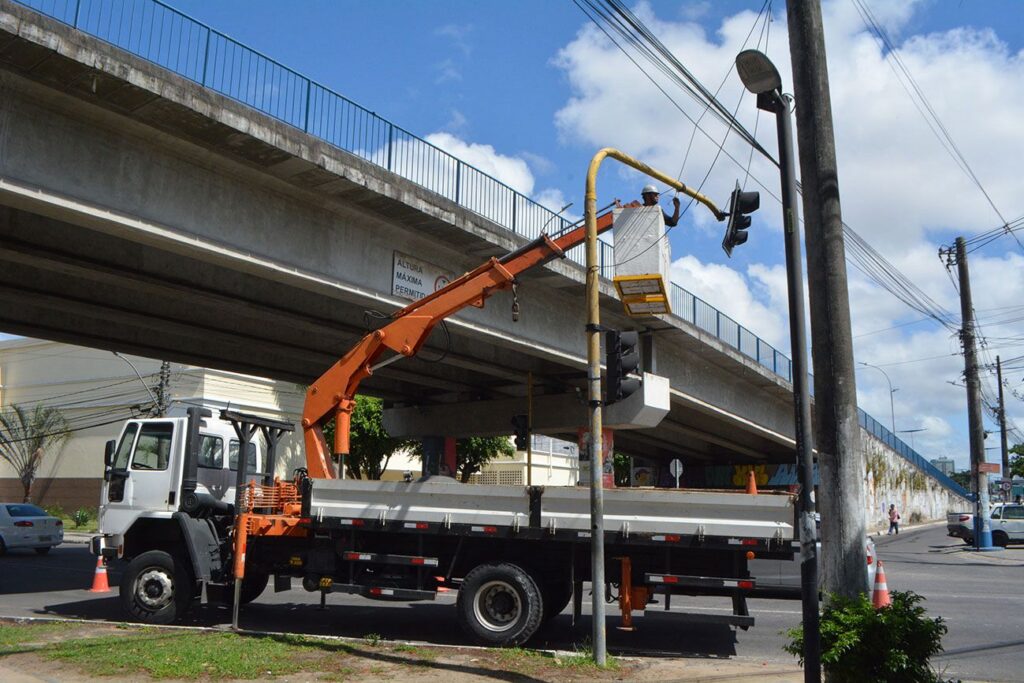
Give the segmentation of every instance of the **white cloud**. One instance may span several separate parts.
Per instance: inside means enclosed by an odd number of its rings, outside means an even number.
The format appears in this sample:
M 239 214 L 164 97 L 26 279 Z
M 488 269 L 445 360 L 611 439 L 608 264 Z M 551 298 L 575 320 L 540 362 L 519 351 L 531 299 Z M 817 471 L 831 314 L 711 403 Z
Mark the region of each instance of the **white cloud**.
M 520 158 L 500 154 L 491 145 L 467 142 L 449 133 L 439 132 L 425 136 L 427 141 L 466 163 L 499 180 L 528 197 L 533 192 L 534 177 L 526 161 Z
M 447 24 L 440 27 L 435 30 L 435 35 L 449 39 L 452 45 L 458 49 L 464 56 L 468 57 L 472 51 L 472 47 L 468 40 L 474 29 L 473 24 Z
M 788 356 L 788 325 L 785 313 L 773 305 L 778 296 L 779 267 L 756 266 L 751 268 L 746 277 L 728 266 L 701 262 L 694 256 L 690 255 L 674 260 L 671 265 L 671 280 L 731 317 Z M 785 303 L 785 288 L 781 294 Z M 782 278 L 784 287 L 785 274 L 783 269 Z
M 462 77 L 461 71 L 452 59 L 447 59 L 435 64 L 435 70 L 439 73 L 435 79 L 435 84 L 440 84 L 448 82 L 461 81 Z

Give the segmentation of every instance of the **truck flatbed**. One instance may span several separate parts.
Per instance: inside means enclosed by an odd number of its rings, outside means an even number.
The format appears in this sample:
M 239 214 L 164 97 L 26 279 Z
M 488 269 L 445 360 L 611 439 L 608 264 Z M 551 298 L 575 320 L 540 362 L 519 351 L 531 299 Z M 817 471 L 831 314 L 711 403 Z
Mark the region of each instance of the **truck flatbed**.
M 389 482 L 354 480 L 309 480 L 308 514 L 313 524 L 322 527 L 360 527 L 366 530 L 377 529 L 487 534 L 586 540 L 590 537 L 589 491 L 581 487 L 535 487 L 467 485 L 446 478 L 436 477 L 420 482 Z M 608 489 L 604 494 L 605 532 L 619 542 L 658 543 L 698 540 L 708 545 L 744 545 L 763 550 L 794 548 L 794 496 L 784 493 L 749 495 L 737 491 Z

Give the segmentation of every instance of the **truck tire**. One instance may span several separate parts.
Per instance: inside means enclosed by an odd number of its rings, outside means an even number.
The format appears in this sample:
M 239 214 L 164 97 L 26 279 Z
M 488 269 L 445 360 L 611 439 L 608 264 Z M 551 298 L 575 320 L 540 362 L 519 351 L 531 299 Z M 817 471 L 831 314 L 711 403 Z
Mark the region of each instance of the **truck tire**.
M 124 608 L 134 621 L 153 624 L 169 624 L 183 617 L 191 602 L 194 590 L 194 581 L 187 567 L 181 561 L 164 551 L 154 550 L 140 554 L 131 561 L 120 583 L 120 597 Z
M 265 589 L 269 581 L 269 574 L 249 570 L 243 578 L 240 594 L 242 605 L 248 604 L 257 599 Z M 233 605 L 234 597 L 234 585 L 231 583 L 226 585 L 207 584 L 207 596 L 211 602 L 217 602 L 229 606 Z
M 478 566 L 467 574 L 458 593 L 457 604 L 460 625 L 477 642 L 490 646 L 517 646 L 526 642 L 538 629 L 544 614 L 543 600 L 535 580 L 521 567 L 508 563 L 490 563 Z

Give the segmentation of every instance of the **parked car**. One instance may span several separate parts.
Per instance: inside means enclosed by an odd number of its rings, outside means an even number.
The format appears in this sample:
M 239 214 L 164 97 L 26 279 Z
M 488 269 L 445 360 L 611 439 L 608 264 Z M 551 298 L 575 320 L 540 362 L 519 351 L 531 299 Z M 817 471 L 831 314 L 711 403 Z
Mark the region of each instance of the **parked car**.
M 30 548 L 39 554 L 47 554 L 51 548 L 61 544 L 64 537 L 63 524 L 61 520 L 48 514 L 45 510 L 35 505 L 24 503 L 0 503 L 0 555 L 6 554 L 7 549 Z
M 1012 543 L 1024 543 L 1024 504 L 1002 504 L 994 507 L 990 516 L 991 520 L 992 540 L 994 545 L 1004 547 Z
M 992 506 L 990 513 L 992 541 L 993 545 L 1003 547 L 1012 543 L 1024 543 L 1024 505 L 1018 504 L 1001 503 Z M 966 512 L 947 513 L 947 535 L 963 539 L 966 544 L 973 544 L 974 525 L 973 514 Z
M 973 544 L 973 513 L 967 512 L 949 512 L 947 515 L 947 535 L 951 537 L 963 539 L 966 544 Z

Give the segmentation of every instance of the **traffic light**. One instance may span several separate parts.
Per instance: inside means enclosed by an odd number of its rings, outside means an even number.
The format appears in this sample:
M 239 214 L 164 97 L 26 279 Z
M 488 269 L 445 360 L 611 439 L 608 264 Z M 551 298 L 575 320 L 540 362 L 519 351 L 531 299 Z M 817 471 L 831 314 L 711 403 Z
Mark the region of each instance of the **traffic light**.
M 606 334 L 606 351 L 607 381 L 605 405 L 609 405 L 627 397 L 636 391 L 640 386 L 640 380 L 626 376 L 638 368 L 640 359 L 638 349 L 639 337 L 637 331 L 628 331 L 608 330 Z
M 514 428 L 514 441 L 516 450 L 526 450 L 528 445 L 529 435 L 528 415 L 519 414 L 513 416 L 511 421 Z
M 751 224 L 752 220 L 748 214 L 752 213 L 759 208 L 759 192 L 753 191 L 742 191 L 737 180 L 736 187 L 730 196 L 730 201 L 727 226 L 722 246 L 727 255 L 731 256 L 732 248 L 744 244 L 748 238 L 747 230 Z

